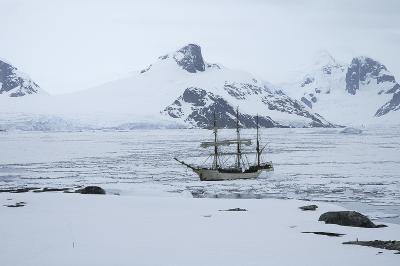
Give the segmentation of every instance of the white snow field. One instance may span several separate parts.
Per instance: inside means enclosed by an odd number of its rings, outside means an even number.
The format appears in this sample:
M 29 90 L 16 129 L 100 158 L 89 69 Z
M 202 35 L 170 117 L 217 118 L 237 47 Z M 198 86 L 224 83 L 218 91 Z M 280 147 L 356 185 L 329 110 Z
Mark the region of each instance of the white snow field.
M 252 199 L 233 200 L 229 199 L 199 199 L 176 197 L 148 197 L 105 195 L 87 195 L 59 193 L 30 193 L 17 194 L 0 193 L 0 201 L 2 205 L 22 201 L 26 202 L 26 206 L 17 208 L 0 207 L 0 252 L 0 265 L 49 266 L 60 265 L 114 265 L 248 265 L 319 265 L 399 265 L 399 256 L 393 251 L 341 244 L 346 241 L 382 239 L 391 240 L 400 238 L 400 226 L 392 224 L 385 228 L 376 228 L 370 229 L 329 225 L 317 221 L 320 214 L 330 210 L 342 210 L 342 208 L 324 203 L 318 203 L 319 207 L 316 212 L 302 211 L 297 207 L 311 203 L 291 200 L 266 199 L 262 200 Z M 301 233 L 306 231 L 320 231 L 346 234 L 341 237 L 332 237 Z M 248 211 L 235 212 L 219 211 L 237 207 L 244 208 Z

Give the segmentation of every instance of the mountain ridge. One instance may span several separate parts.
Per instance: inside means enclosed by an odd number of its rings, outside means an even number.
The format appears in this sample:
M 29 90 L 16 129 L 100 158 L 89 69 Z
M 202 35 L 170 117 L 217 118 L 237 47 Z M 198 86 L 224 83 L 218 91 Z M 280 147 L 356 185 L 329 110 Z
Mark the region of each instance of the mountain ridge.
M 353 124 L 361 124 L 376 121 L 379 117 L 398 110 L 400 105 L 398 98 L 397 92 L 400 91 L 400 87 L 392 73 L 381 63 L 367 56 L 358 56 L 353 58 L 348 64 L 343 63 L 331 64 L 331 59 L 324 63 L 318 62 L 314 68 L 310 68 L 307 72 L 298 77 L 296 81 L 282 86 L 285 92 L 295 98 L 300 100 L 312 109 L 334 123 Z
M 45 94 L 45 92 L 40 88 L 38 84 L 33 81 L 28 75 L 18 69 L 10 63 L 5 60 L 0 59 L 0 96 L 17 97 L 21 97 L 29 95 L 38 94 Z
M 38 114 L 58 115 L 64 118 L 77 117 L 99 121 L 110 128 L 118 128 L 118 124 L 128 128 L 148 124 L 153 128 L 158 123 L 170 128 L 183 127 L 209 128 L 213 122 L 213 114 L 216 110 L 220 127 L 234 127 L 235 111 L 239 106 L 240 114 L 240 123 L 245 127 L 254 127 L 258 115 L 261 127 L 335 127 L 356 122 L 365 123 L 369 118 L 390 117 L 386 114 L 397 114 L 400 107 L 400 87 L 393 76 L 384 65 L 368 57 L 356 57 L 348 64 L 341 63 L 328 53 L 322 52 L 312 69 L 288 86 L 278 87 L 245 71 L 228 68 L 222 65 L 208 62 L 203 58 L 201 46 L 191 43 L 163 56 L 156 57 L 156 61 L 143 70 L 132 73 L 128 76 L 82 91 L 65 95 L 46 97 L 42 99 L 29 100 L 30 97 L 18 97 L 26 100 L 17 103 L 11 100 L 1 104 L 0 110 Z

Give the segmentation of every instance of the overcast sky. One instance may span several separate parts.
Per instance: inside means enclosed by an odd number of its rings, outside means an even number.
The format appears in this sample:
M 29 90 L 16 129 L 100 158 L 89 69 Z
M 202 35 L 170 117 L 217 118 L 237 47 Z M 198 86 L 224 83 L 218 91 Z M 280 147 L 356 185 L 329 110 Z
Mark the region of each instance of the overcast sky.
M 337 59 L 347 61 L 354 55 L 368 55 L 382 62 L 400 79 L 400 1 L 353 1 L 347 0 L 337 1 L 281 1 L 277 0 L 265 1 L 215 1 L 162 1 L 95 0 L 91 1 L 75 0 L 56 1 L 52 0 L 0 0 L 0 56 L 30 75 L 44 89 L 52 94 L 56 94 L 85 89 L 118 77 L 128 72 L 141 69 L 152 63 L 159 56 L 177 49 L 187 43 L 196 43 L 201 45 L 205 61 L 219 63 L 231 68 L 247 70 L 273 83 L 285 81 L 291 72 L 312 61 L 315 53 L 321 50 L 327 50 Z

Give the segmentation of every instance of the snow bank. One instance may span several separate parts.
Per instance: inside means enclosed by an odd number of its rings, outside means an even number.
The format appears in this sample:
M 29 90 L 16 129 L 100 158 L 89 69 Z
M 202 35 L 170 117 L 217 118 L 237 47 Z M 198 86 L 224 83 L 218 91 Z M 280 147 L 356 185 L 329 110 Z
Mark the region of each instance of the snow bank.
M 336 206 L 318 203 L 319 207 L 316 212 L 307 212 L 299 210 L 299 206 L 312 203 L 292 200 L 234 200 L 212 199 L 170 198 L 101 195 L 86 195 L 59 193 L 30 193 L 18 194 L 0 193 L 0 238 L 0 265 L 146 265 L 351 265 L 398 265 L 398 257 L 393 251 L 381 250 L 366 247 L 341 245 L 345 241 L 382 239 L 382 240 L 400 239 L 400 226 L 389 224 L 388 228 L 370 229 L 326 225 L 317 221 L 320 214 L 327 211 L 344 209 Z M 346 234 L 341 237 L 331 237 L 308 234 L 301 234 L 305 231 L 322 231 Z M 26 202 L 26 206 L 17 208 L 4 207 L 5 204 L 12 204 L 21 201 Z M 239 207 L 249 210 L 241 212 L 224 212 L 220 210 Z M 378 251 L 384 252 L 377 256 Z

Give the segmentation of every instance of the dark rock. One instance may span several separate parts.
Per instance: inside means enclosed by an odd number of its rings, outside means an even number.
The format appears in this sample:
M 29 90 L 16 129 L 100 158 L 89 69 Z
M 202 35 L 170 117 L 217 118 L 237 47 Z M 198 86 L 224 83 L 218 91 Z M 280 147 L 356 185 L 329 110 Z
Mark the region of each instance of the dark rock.
M 305 78 L 305 80 L 301 83 L 301 87 L 303 87 L 313 82 L 314 82 L 314 78 L 313 77 L 309 78 L 311 77 L 309 77 Z
M 319 207 L 316 205 L 306 205 L 308 206 L 303 206 L 299 207 L 301 210 L 306 211 L 314 211 Z
M 87 194 L 106 194 L 105 190 L 103 188 L 96 186 L 87 186 L 87 187 L 80 189 L 76 190 L 76 193 Z
M 0 193 L 2 192 L 17 193 L 24 193 L 28 192 L 32 190 L 36 190 L 39 188 L 35 187 L 26 187 L 24 188 L 16 188 L 2 189 L 1 188 Z
M 0 189 L 0 193 L 5 192 L 11 192 L 15 190 L 13 189 Z
M 360 89 L 360 84 L 368 84 L 372 81 L 377 83 L 375 84 L 386 83 L 396 83 L 394 75 L 387 75 L 387 68 L 382 64 L 370 58 L 366 57 L 358 57 L 353 59 L 347 71 L 346 76 L 346 91 L 353 95 Z
M 14 193 L 25 193 L 31 191 L 29 190 L 33 190 L 29 188 L 20 188 L 18 189 L 17 189 L 11 192 Z
M 392 93 L 400 92 L 400 86 L 397 82 L 392 88 L 386 91 L 386 94 L 394 94 Z
M 170 105 L 165 108 L 162 112 L 174 118 L 182 118 L 191 125 L 202 128 L 213 128 L 213 117 L 215 111 L 217 122 L 217 126 L 223 128 L 236 128 L 236 108 L 229 103 L 222 97 L 197 87 L 189 87 L 184 91 L 182 95 L 178 98 Z M 281 91 L 271 92 L 268 88 L 245 83 L 228 83 L 226 82 L 223 89 L 232 96 L 240 100 L 244 100 L 250 95 L 259 95 L 268 110 L 274 110 L 294 114 L 311 119 L 310 127 L 335 127 L 323 119 L 320 115 L 309 112 L 306 107 L 296 100 L 291 99 Z M 239 122 L 242 127 L 249 128 L 256 128 L 256 116 L 239 112 Z M 268 116 L 259 116 L 259 126 L 264 128 L 279 127 L 285 127 Z M 189 108 L 183 108 L 183 106 L 190 106 L 191 113 L 185 113 Z
M 247 209 L 239 208 L 231 208 L 233 209 L 219 210 L 220 211 L 247 211 Z
M 174 58 L 178 65 L 180 66 L 187 71 L 191 73 L 195 73 L 199 70 L 201 72 L 205 70 L 205 64 L 202 55 L 200 46 L 199 46 L 195 44 L 189 44 L 184 47 L 180 49 L 175 53 Z
M 360 87 L 359 85 L 364 82 L 369 78 L 376 79 L 377 83 L 385 81 L 391 81 L 391 78 L 381 75 L 381 71 L 387 71 L 386 67 L 378 62 L 370 58 L 366 57 L 356 57 L 358 58 L 353 58 L 351 63 L 349 67 L 346 74 L 346 91 L 354 96 Z
M 389 241 L 375 240 L 373 241 L 355 241 L 343 242 L 343 244 L 349 244 L 356 245 L 365 246 L 383 249 L 390 250 L 395 250 L 400 251 L 400 241 Z M 398 254 L 400 253 L 395 253 Z
M 184 102 L 191 103 L 195 106 L 203 106 L 207 103 L 205 103 L 205 98 L 207 94 L 208 93 L 204 90 L 198 89 L 186 89 L 182 95 L 182 99 Z
M 378 76 L 377 79 L 377 83 L 390 82 L 394 83 L 395 81 L 395 77 L 392 75 L 383 74 L 383 75 Z
M 8 205 L 4 205 L 4 206 L 9 207 L 14 207 L 12 208 L 17 207 L 22 207 L 26 205 L 26 202 L 16 202 L 18 203 Z
M 140 71 L 140 74 L 142 74 L 150 70 L 152 66 L 153 65 L 149 65 L 148 67 Z
M 379 108 L 376 113 L 375 116 L 379 117 L 386 114 L 391 111 L 395 111 L 400 110 L 400 91 L 396 92 L 398 93 L 393 94 L 393 95 L 392 99 Z
M 19 188 L 12 191 L 10 192 L 13 193 L 25 193 L 30 191 L 33 190 L 38 189 L 35 187 L 29 187 L 25 188 Z
M 164 60 L 170 57 L 169 56 L 168 54 L 166 55 L 160 56 L 159 58 L 160 60 Z
M 322 232 L 316 231 L 318 232 L 301 232 L 303 233 L 310 234 L 323 235 L 333 237 L 340 237 L 346 234 L 336 233 L 326 232 Z
M 330 66 L 324 66 L 322 69 L 324 74 L 330 75 L 332 72 L 332 67 Z
M 363 215 L 360 213 L 353 211 L 337 211 L 335 212 L 327 212 L 323 214 L 319 217 L 319 221 L 323 221 L 327 224 L 336 224 L 344 226 L 362 227 L 367 228 L 372 228 L 383 227 L 386 225 L 375 225 L 368 217 Z
M 51 188 L 45 187 L 45 188 L 38 190 L 37 190 L 32 191 L 36 193 L 47 192 L 60 192 L 60 191 L 64 192 L 69 190 L 69 188 Z
M 235 115 L 236 117 L 236 109 L 221 97 L 213 94 L 202 89 L 193 87 L 191 87 L 186 89 L 182 95 L 172 104 L 164 109 L 165 113 L 174 118 L 179 118 L 184 116 L 182 106 L 182 102 L 187 103 L 193 106 L 192 111 L 185 120 L 196 126 L 203 128 L 213 128 L 213 117 L 215 112 L 218 127 L 225 128 L 235 128 L 236 126 Z M 239 121 L 241 125 L 247 128 L 254 128 L 256 125 L 256 116 L 239 113 Z M 259 116 L 259 125 L 262 127 L 278 127 L 280 126 L 269 117 Z
M 208 63 L 206 63 L 207 68 L 221 69 L 221 66 L 217 64 L 213 63 L 212 64 Z
M 305 104 L 310 108 L 312 108 L 312 104 L 307 98 L 303 97 L 302 96 L 301 101 Z
M 17 68 L 5 62 L 0 60 L 0 84 L 2 84 L 0 87 L 0 94 L 9 93 L 9 97 L 20 97 L 29 94 L 33 94 L 38 93 L 40 89 L 38 85 L 34 82 L 25 76 L 20 73 Z M 12 93 L 9 92 L 12 91 Z

